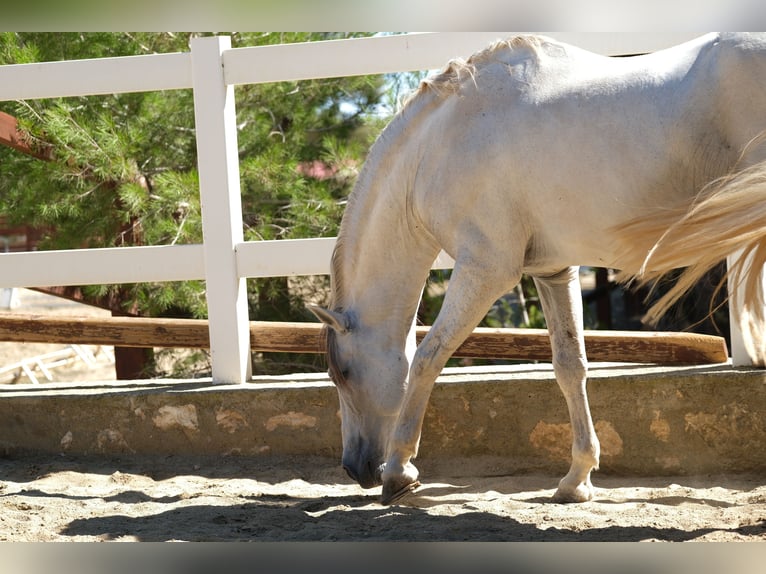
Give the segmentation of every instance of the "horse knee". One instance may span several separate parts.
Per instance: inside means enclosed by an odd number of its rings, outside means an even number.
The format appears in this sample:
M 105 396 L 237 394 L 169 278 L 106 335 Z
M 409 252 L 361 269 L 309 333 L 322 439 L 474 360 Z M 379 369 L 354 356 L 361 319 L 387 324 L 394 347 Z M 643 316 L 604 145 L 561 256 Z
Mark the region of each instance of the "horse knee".
M 571 383 L 581 382 L 585 380 L 587 376 L 587 361 L 585 357 L 578 354 L 574 354 L 569 352 L 558 351 L 554 353 L 552 362 L 557 378 L 561 384 L 568 386 Z
M 443 366 L 446 361 L 441 360 L 440 355 L 441 344 L 438 341 L 430 340 L 422 343 L 417 349 L 413 357 L 410 369 L 410 379 L 416 378 L 419 380 L 428 379 L 437 377 Z

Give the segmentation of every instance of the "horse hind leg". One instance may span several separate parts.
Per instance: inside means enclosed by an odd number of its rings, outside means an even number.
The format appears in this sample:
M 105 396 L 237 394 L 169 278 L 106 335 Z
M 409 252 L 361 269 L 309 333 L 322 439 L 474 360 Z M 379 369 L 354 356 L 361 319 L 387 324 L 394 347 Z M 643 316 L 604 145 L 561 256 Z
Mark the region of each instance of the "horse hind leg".
M 557 502 L 582 502 L 592 499 L 593 489 L 590 478 L 591 471 L 598 468 L 600 447 L 594 428 L 589 408 L 586 389 L 587 365 L 584 342 L 582 302 L 577 267 L 571 267 L 553 276 L 534 278 L 542 304 L 550 336 L 553 355 L 553 367 L 558 384 L 566 400 L 573 433 L 572 460 L 570 470 L 560 482 L 553 499 Z

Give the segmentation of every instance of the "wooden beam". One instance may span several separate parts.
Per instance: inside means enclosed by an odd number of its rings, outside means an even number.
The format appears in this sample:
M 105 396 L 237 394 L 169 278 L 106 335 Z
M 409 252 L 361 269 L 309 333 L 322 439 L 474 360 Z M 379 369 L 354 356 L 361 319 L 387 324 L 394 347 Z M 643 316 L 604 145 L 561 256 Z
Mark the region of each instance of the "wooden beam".
M 599 362 L 622 362 L 656 364 L 681 365 L 722 363 L 728 361 L 728 352 L 725 340 L 721 337 L 693 333 L 629 331 L 605 331 L 585 330 L 586 352 L 589 360 Z M 547 331 L 536 329 L 499 329 L 477 328 L 455 352 L 455 357 L 493 358 L 550 361 L 552 357 Z M 419 329 L 418 340 L 422 339 L 428 327 Z
M 126 317 L 95 318 L 91 317 L 55 317 L 23 314 L 0 314 L 0 341 L 106 345 L 136 347 L 209 348 L 208 322 L 203 320 Z M 691 333 L 624 331 L 586 331 L 585 337 L 588 356 L 591 361 L 646 363 L 678 365 L 722 363 L 728 361 L 728 353 L 724 338 Z M 547 331 L 534 329 L 502 329 L 476 328 L 455 353 L 457 357 L 552 361 Z M 249 322 L 251 350 L 267 352 L 323 353 L 319 323 Z M 422 340 L 430 327 L 417 327 L 417 340 Z

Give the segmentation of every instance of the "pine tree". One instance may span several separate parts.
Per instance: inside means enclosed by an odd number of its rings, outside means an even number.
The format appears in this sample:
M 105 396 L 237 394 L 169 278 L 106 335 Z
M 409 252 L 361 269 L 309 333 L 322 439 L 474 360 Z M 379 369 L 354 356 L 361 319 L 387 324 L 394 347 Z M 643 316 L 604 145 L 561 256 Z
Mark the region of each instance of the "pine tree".
M 27 141 L 49 161 L 33 158 L 8 148 L 0 148 L 0 211 L 13 223 L 29 224 L 46 231 L 40 247 L 45 249 L 198 243 L 202 240 L 192 91 L 170 91 L 1 103 L 0 110 L 17 117 Z M 384 77 L 370 76 L 236 87 L 236 98 L 245 239 L 250 240 L 326 236 L 336 235 L 344 204 L 361 162 L 381 123 L 373 113 L 384 95 Z M 187 51 L 191 34 L 151 33 L 0 33 L 0 64 Z M 206 317 L 203 281 L 83 286 L 78 291 L 84 301 L 112 309 L 116 313 L 172 317 Z M 251 320 L 273 319 L 290 320 L 305 318 L 304 303 L 298 293 L 316 282 L 307 281 L 301 286 L 283 279 L 249 281 Z M 309 33 L 233 33 L 233 47 L 332 39 L 338 35 Z

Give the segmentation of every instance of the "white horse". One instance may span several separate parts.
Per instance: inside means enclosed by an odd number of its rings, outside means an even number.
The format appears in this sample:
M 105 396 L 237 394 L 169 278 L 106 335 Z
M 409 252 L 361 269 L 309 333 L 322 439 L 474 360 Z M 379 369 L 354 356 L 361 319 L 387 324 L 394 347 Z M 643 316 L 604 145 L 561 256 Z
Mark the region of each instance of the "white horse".
M 712 34 L 664 51 L 628 58 L 603 57 L 547 38 L 526 36 L 496 43 L 465 61 L 454 61 L 439 74 L 423 82 L 373 146 L 346 209 L 332 262 L 333 308 L 312 310 L 326 324 L 328 365 L 340 397 L 344 469 L 365 488 L 383 484 L 382 504 L 393 503 L 417 486 L 418 472 L 411 460 L 417 453 L 424 415 L 434 382 L 449 357 L 478 323 L 494 301 L 514 287 L 524 272 L 535 278 L 550 334 L 556 377 L 568 406 L 573 431 L 572 466 L 559 485 L 553 500 L 565 502 L 586 501 L 592 497 L 591 471 L 599 466 L 599 447 L 588 405 L 578 265 L 619 268 L 629 274 L 662 272 L 694 261 L 736 224 L 729 220 L 705 242 L 685 239 L 686 228 L 666 233 L 687 211 L 703 188 L 708 200 L 726 193 L 728 185 L 750 175 L 766 179 L 765 149 L 751 143 L 766 127 L 766 36 Z M 456 260 L 442 309 L 425 339 L 416 347 L 413 325 L 419 299 L 431 265 L 441 248 Z M 758 243 L 765 233 L 763 223 L 744 239 L 735 236 L 694 271 L 700 273 L 736 248 Z M 749 217 L 748 211 L 739 211 L 739 225 Z M 766 213 L 766 200 L 754 202 Z

